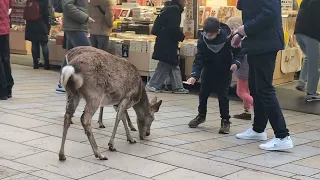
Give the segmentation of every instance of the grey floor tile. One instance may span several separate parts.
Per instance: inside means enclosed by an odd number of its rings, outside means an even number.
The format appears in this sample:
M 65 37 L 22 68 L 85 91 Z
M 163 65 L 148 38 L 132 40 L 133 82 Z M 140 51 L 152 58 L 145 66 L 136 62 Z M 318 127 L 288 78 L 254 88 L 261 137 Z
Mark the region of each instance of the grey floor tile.
M 278 170 L 280 170 L 293 173 L 296 174 L 306 176 L 310 176 L 314 175 L 318 173 L 320 173 L 320 169 L 316 169 L 308 167 L 292 164 L 287 164 L 277 167 Z
M 227 164 L 214 161 L 193 156 L 175 152 L 167 152 L 169 153 L 165 153 L 151 157 L 149 158 L 151 159 L 176 166 L 187 169 L 191 169 L 195 171 L 207 174 L 218 177 L 222 177 L 228 175 L 228 174 L 236 172 L 243 169 L 239 167 Z
M 15 160 L 17 162 L 22 163 L 50 172 L 71 178 L 77 179 L 97 173 L 108 169 L 108 167 L 95 164 L 77 159 L 69 157 L 66 158 L 68 159 L 64 162 L 60 162 L 58 159 L 58 154 L 53 153 L 49 152 L 45 152 L 38 154 L 29 156 Z
M 36 128 L 32 128 L 33 131 L 35 131 L 58 137 L 62 137 L 63 130 L 63 126 L 55 124 L 52 125 L 44 126 Z M 88 141 L 88 139 L 86 135 L 83 130 L 72 128 L 72 126 L 68 129 L 67 138 L 67 139 L 79 142 Z M 102 135 L 98 134 L 94 134 L 95 139 L 96 138 L 100 138 L 103 137 Z
M 226 150 L 217 150 L 215 151 L 209 152 L 208 154 L 215 156 L 224 157 L 222 158 L 232 159 L 236 160 L 246 158 L 252 156 L 247 154 Z
M 38 170 L 40 171 L 36 171 L 28 174 L 30 174 L 38 177 L 44 178 L 48 180 L 72 180 L 72 179 L 56 174 L 46 171 L 42 170 Z
M 39 177 L 24 173 L 16 175 L 9 177 L 2 179 L 4 180 L 46 180 L 43 178 Z
M 149 178 L 166 172 L 175 169 L 173 166 L 158 162 L 134 156 L 124 154 L 117 152 L 113 152 L 108 151 L 103 153 L 106 154 L 109 159 L 108 161 L 100 161 L 95 159 L 91 157 L 85 158 L 85 160 L 95 163 L 103 165 L 124 171 Z
M 315 140 L 320 140 L 320 132 L 318 131 L 310 131 L 308 132 L 304 132 L 297 134 L 294 135 L 294 137 L 302 138 L 306 139 Z
M 0 179 L 4 179 L 4 178 L 19 174 L 22 173 L 18 171 L 7 167 L 1 166 L 0 167 Z
M 196 132 L 184 134 L 174 136 L 170 136 L 173 138 L 182 140 L 190 142 L 193 142 L 207 140 L 216 138 L 220 137 L 224 136 L 223 135 L 216 133 L 206 132 L 202 131 L 200 132 Z
M 223 180 L 220 178 L 216 177 L 193 171 L 192 171 L 185 169 L 180 168 L 160 175 L 153 178 L 153 179 L 158 180 Z
M 22 142 L 39 138 L 47 136 L 47 135 L 40 133 L 24 129 L 11 126 L 2 124 L 0 124 L 0 129 L 1 129 L 0 133 L 0 137 L 3 139 L 16 142 Z
M 67 140 L 65 144 L 65 152 L 66 156 L 74 157 L 75 158 L 79 158 L 86 157 L 91 155 L 94 156 L 93 151 L 90 145 L 89 144 L 85 144 L 73 141 Z M 50 136 L 51 137 L 47 137 L 26 142 L 24 144 L 49 151 L 54 152 L 59 152 L 62 138 L 61 138 Z M 99 150 L 103 151 L 106 149 L 101 149 Z
M 24 117 L 11 114 L 3 114 L 1 115 L 0 116 L 0 123 L 1 123 L 17 127 L 24 128 L 30 128 L 40 126 L 49 125 L 49 123 L 42 121 L 40 121 L 29 118 Z
M 38 169 L 34 167 L 29 166 L 19 163 L 13 161 L 0 158 L 0 166 L 9 167 L 7 168 L 13 169 L 17 171 L 28 173 L 35 171 L 39 170 Z
M 1 143 L 0 150 L 0 156 L 1 158 L 10 159 L 14 159 L 30 155 L 35 154 L 41 152 L 43 152 L 43 150 L 33 147 L 24 145 L 9 141 L 0 139 L 0 145 Z
M 236 145 L 225 141 L 220 141 L 216 139 L 211 139 L 213 140 L 207 140 L 193 143 L 187 144 L 182 145 L 178 146 L 179 148 L 191 150 L 203 153 L 205 153 L 221 149 L 227 148 L 233 146 L 235 146 Z
M 318 155 L 320 154 L 320 148 L 304 145 L 300 145 L 302 146 L 296 146 L 287 152 L 288 155 L 300 157 L 305 158 L 313 156 Z
M 244 170 L 237 172 L 233 174 L 229 175 L 223 178 L 230 180 L 258 180 L 256 179 L 263 180 L 293 180 L 290 178 L 288 178 L 275 175 L 262 172 L 255 171 L 249 170 Z
M 105 179 L 110 180 L 149 180 L 149 178 L 147 178 L 140 176 L 132 174 L 126 172 L 113 169 L 109 169 L 111 170 L 102 171 L 104 172 L 99 173 L 86 177 L 80 180 L 101 180 Z
M 176 139 L 169 137 L 165 137 L 161 138 L 158 138 L 150 140 L 156 142 L 163 144 L 169 145 L 172 146 L 176 146 L 184 144 L 191 143 L 186 141 L 185 141 L 177 139 Z
M 240 160 L 240 161 L 249 163 L 266 167 L 270 167 L 270 168 L 278 166 L 285 164 L 302 159 L 302 158 L 294 156 L 292 156 L 282 153 L 273 152 L 269 153 L 258 155 Z

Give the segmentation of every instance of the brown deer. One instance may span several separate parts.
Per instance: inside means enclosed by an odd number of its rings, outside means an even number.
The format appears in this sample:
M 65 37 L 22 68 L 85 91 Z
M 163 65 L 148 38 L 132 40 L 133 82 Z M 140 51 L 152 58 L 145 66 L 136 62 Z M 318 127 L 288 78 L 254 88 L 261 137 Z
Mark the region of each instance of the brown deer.
M 64 148 L 67 132 L 71 124 L 71 120 L 81 98 L 85 98 L 86 104 L 81 119 L 82 125 L 92 147 L 95 157 L 101 160 L 108 160 L 105 156 L 101 154 L 92 132 L 91 125 L 92 118 L 100 106 L 116 105 L 117 113 L 114 128 L 108 145 L 110 151 L 115 151 L 114 144 L 114 140 L 120 120 L 123 122 L 125 129 L 128 143 L 137 143 L 131 136 L 127 123 L 125 113 L 128 108 L 133 107 L 136 113 L 140 140 L 144 140 L 146 136 L 150 135 L 150 127 L 154 119 L 154 113 L 158 112 L 163 100 L 157 101 L 156 96 L 150 103 L 145 89 L 145 86 L 136 67 L 124 59 L 112 55 L 104 51 L 91 47 L 75 47 L 66 54 L 67 63 L 69 61 L 68 65 L 62 69 L 61 77 L 61 81 L 66 89 L 67 95 L 66 113 L 64 119 L 64 126 L 61 147 L 59 155 L 61 161 L 67 160 L 64 153 Z

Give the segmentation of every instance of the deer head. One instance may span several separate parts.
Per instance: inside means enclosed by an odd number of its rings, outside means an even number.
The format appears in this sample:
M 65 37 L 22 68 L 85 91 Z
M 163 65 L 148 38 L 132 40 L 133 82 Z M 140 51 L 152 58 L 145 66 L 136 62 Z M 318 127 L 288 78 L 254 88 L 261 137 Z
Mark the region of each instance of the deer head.
M 140 139 L 143 140 L 145 139 L 145 137 L 150 135 L 150 129 L 151 125 L 155 118 L 154 119 L 154 114 L 159 111 L 160 107 L 162 103 L 162 100 L 161 100 L 157 102 L 157 97 L 154 97 L 151 101 L 149 105 L 148 112 L 144 114 L 143 119 L 144 120 L 139 121 L 138 119 L 138 127 Z

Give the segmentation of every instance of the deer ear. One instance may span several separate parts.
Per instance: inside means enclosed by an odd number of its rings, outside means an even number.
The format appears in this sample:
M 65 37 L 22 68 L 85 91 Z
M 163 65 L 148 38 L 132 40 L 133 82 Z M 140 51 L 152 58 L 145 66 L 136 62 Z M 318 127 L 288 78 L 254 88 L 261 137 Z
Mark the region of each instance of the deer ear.
M 151 100 L 150 104 L 153 105 L 157 103 L 157 97 L 155 97 Z
M 151 111 L 154 112 L 158 112 L 162 103 L 162 100 L 160 100 L 160 101 L 156 103 L 151 106 Z

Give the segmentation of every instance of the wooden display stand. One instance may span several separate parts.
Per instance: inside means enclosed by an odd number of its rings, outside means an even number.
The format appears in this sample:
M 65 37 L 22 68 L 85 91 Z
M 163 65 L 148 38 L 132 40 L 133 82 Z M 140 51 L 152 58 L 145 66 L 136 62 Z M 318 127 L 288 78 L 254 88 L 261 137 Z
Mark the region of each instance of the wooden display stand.
M 273 85 L 278 85 L 286 83 L 293 81 L 294 81 L 294 74 L 296 73 L 291 73 L 285 74 L 281 72 L 281 68 L 280 67 L 281 63 L 281 59 L 282 51 L 279 51 L 276 59 L 276 63 L 273 80 Z M 188 57 L 184 57 L 185 61 L 185 74 L 186 78 L 189 78 L 192 70 L 192 66 L 194 59 L 194 57 L 192 56 L 186 56 Z M 236 82 L 236 79 L 234 75 L 232 81 L 235 82 Z
M 62 45 L 56 45 L 56 41 L 55 40 L 51 40 L 48 42 L 49 56 L 49 64 L 51 65 L 55 65 L 59 66 L 61 65 L 63 60 L 64 60 L 65 55 L 65 51 L 62 47 Z M 43 61 L 43 56 L 41 51 L 40 55 L 42 63 Z
M 25 31 L 13 30 L 11 28 L 10 33 L 10 52 L 14 54 L 27 55 L 31 54 L 31 42 L 25 40 Z

